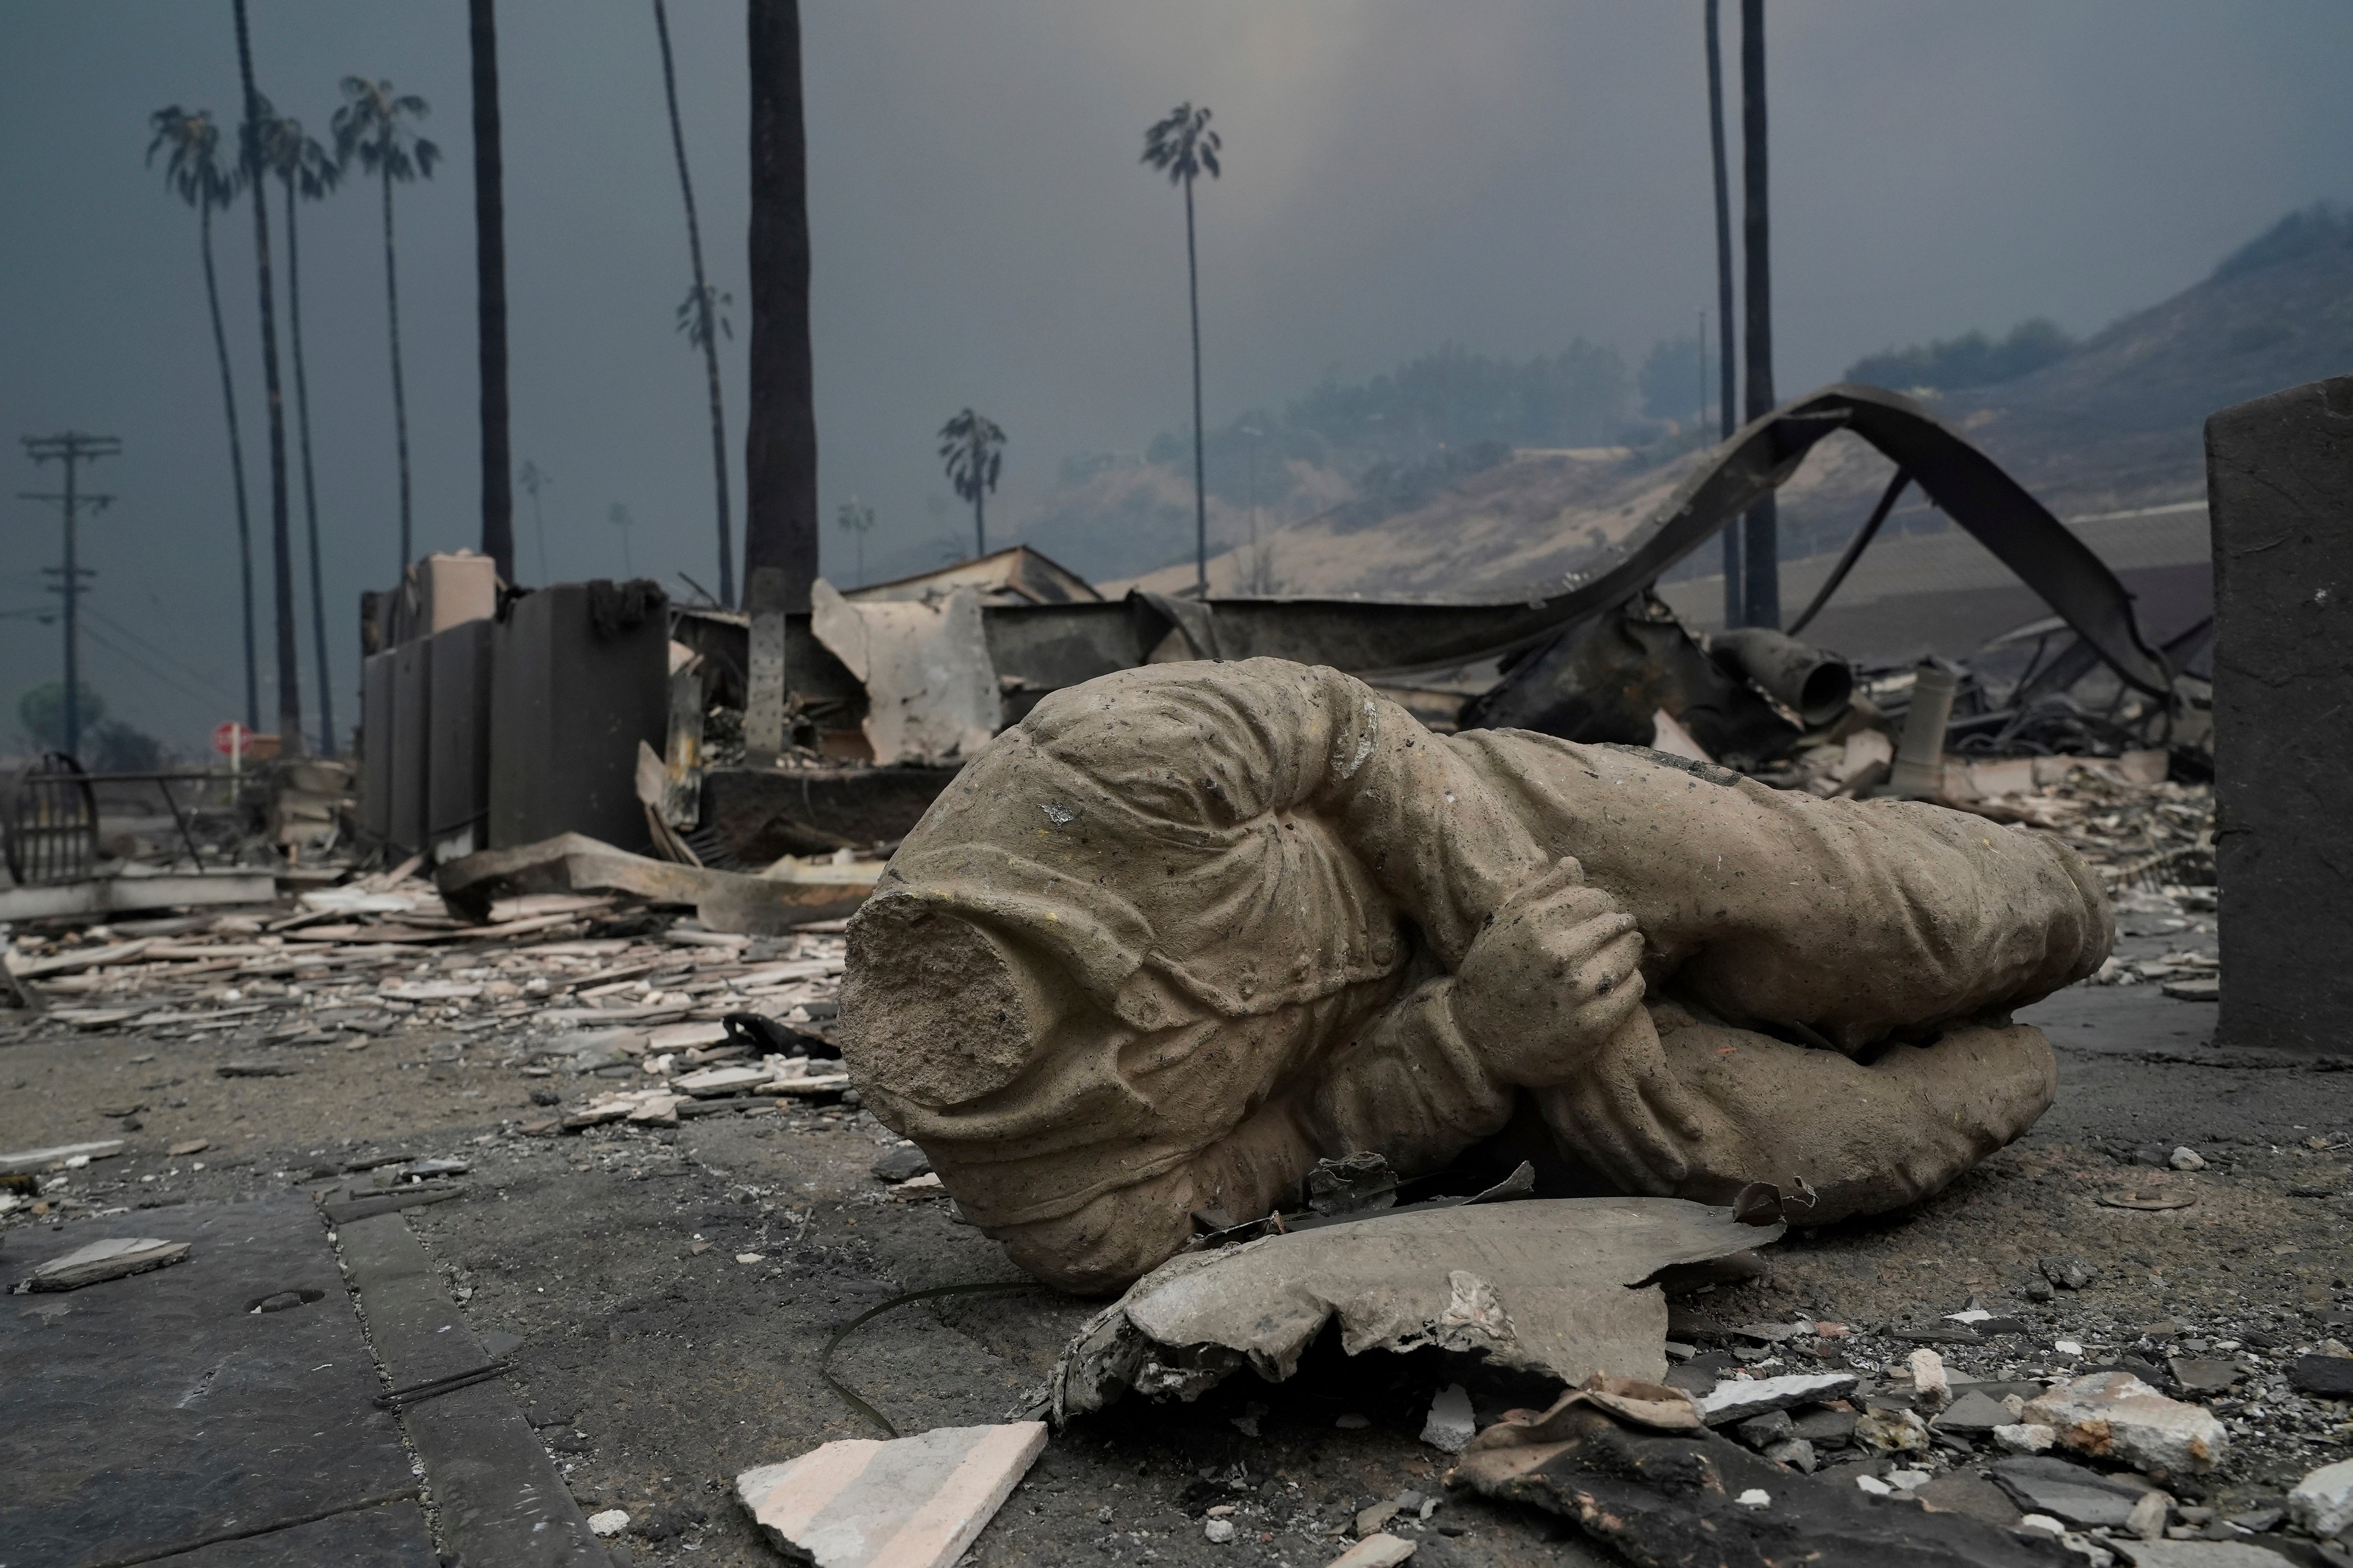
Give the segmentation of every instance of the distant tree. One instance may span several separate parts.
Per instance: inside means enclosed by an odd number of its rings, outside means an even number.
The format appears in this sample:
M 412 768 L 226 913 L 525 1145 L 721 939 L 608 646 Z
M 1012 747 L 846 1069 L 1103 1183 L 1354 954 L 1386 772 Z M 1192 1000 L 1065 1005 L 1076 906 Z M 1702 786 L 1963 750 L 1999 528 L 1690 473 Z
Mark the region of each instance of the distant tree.
M 165 747 L 157 739 L 120 720 L 109 720 L 94 727 L 90 742 L 92 771 L 106 773 L 141 773 L 160 771 L 168 760 Z
M 21 692 L 16 706 L 17 721 L 24 733 L 39 745 L 49 750 L 63 750 L 66 743 L 65 684 L 60 679 L 35 686 Z M 97 691 L 84 682 L 78 684 L 78 714 L 84 728 L 94 731 L 106 714 L 106 703 Z
M 1958 390 L 2011 380 L 2050 364 L 2073 351 L 2074 341 L 2052 321 L 2039 318 L 2018 324 L 2004 339 L 1997 341 L 1978 330 L 1956 337 L 1867 356 L 1848 367 L 1843 379 L 1899 389 Z
M 1655 340 L 1638 372 L 1638 384 L 1643 400 L 1643 411 L 1651 417 L 1683 419 L 1693 416 L 1694 407 L 1704 405 L 1705 374 L 1704 350 L 1696 336 Z
M 246 112 L 240 130 L 241 162 L 256 192 L 253 205 L 256 266 L 269 437 L 278 688 L 278 728 L 284 754 L 299 757 L 306 749 L 302 733 L 300 674 L 284 406 L 278 345 L 274 283 L 266 202 L 259 186 L 266 176 L 262 157 L 263 142 L 273 116 L 257 88 L 252 64 L 247 0 L 233 0 L 233 16 Z
M 399 480 L 399 570 L 406 573 L 412 549 L 410 466 L 401 355 L 393 194 L 394 184 L 428 177 L 441 155 L 437 144 L 416 134 L 415 124 L 429 114 L 429 105 L 420 95 L 396 95 L 390 81 L 352 76 L 341 83 L 346 104 L 334 114 L 332 124 L 339 161 L 346 166 L 356 157 L 365 173 L 380 178 L 385 276 Z
M 298 433 L 308 542 L 315 665 L 319 685 L 321 754 L 334 755 L 336 730 L 333 716 L 311 430 L 308 413 L 306 365 L 301 312 L 299 252 L 298 200 L 319 201 L 333 191 L 341 179 L 341 167 L 322 144 L 306 134 L 298 120 L 271 114 L 266 98 L 262 105 L 267 117 L 261 145 L 261 166 L 279 179 L 283 188 L 287 234 L 288 305 Z
M 857 579 L 861 585 L 866 576 L 863 562 L 863 547 L 866 535 L 874 526 L 876 520 L 875 509 L 853 496 L 839 507 L 837 516 L 838 526 L 851 533 L 856 542 Z
M 653 0 L 672 144 L 681 189 L 692 274 L 692 287 L 678 311 L 678 326 L 703 355 L 712 434 L 718 538 L 720 597 L 723 608 L 734 605 L 733 569 L 725 426 L 716 339 L 721 332 L 732 333 L 720 307 L 731 302 L 726 295 L 717 293 L 706 279 L 699 228 L 699 217 L 682 132 L 665 0 Z
M 1221 136 L 1208 129 L 1212 111 L 1184 103 L 1147 129 L 1143 162 L 1184 188 L 1190 313 L 1197 539 L 1197 591 L 1207 595 L 1206 489 L 1203 437 L 1203 406 L 1195 215 L 1193 189 L 1196 177 L 1205 173 L 1212 178 L 1220 176 Z
M 213 213 L 231 205 L 237 187 L 237 171 L 223 156 L 219 127 L 208 110 L 186 110 L 176 104 L 154 111 L 149 118 L 153 137 L 146 156 L 151 166 L 158 151 L 168 153 L 165 174 L 168 187 L 199 211 L 203 270 L 227 421 L 236 503 L 243 626 L 246 719 L 248 728 L 259 730 L 258 679 L 254 623 L 249 515 L 242 458 L 239 421 L 220 304 L 211 238 Z
M 996 488 L 1001 465 L 1001 448 L 1008 439 L 1002 429 L 968 405 L 949 420 L 939 431 L 939 455 L 956 494 L 972 504 L 975 513 L 976 555 L 988 553 L 985 522 L 985 494 Z

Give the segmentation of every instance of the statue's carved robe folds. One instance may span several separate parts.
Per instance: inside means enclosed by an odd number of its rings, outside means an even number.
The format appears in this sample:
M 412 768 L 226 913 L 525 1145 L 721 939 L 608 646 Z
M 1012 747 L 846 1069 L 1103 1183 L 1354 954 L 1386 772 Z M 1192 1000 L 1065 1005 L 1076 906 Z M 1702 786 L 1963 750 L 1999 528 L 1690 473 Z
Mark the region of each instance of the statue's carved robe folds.
M 2006 1016 L 2096 969 L 2114 937 L 2104 893 L 2087 868 L 2053 838 L 1926 804 L 1819 800 L 1640 749 L 1575 744 L 1521 731 L 1436 735 L 1356 680 L 1329 669 L 1261 659 L 1147 666 L 1058 692 L 974 758 L 907 839 L 851 927 L 842 1003 L 845 1055 L 871 1108 L 924 1149 L 961 1210 L 1039 1278 L 1080 1291 L 1121 1287 L 1181 1248 L 1206 1211 L 1247 1220 L 1291 1200 L 1317 1158 L 1373 1150 L 1407 1175 L 1430 1172 L 1504 1127 L 1526 1094 L 1562 1152 L 1625 1190 L 1723 1202 L 1750 1180 L 1817 1190 L 1816 1223 L 1914 1203 L 2027 1130 L 2052 1099 L 2056 1065 L 2046 1039 Z M 1613 912 L 1630 973 L 1618 989 L 1554 951 L 1576 933 L 1538 930 L 1565 897 Z M 1609 1015 L 1606 1038 L 1577 1022 Z

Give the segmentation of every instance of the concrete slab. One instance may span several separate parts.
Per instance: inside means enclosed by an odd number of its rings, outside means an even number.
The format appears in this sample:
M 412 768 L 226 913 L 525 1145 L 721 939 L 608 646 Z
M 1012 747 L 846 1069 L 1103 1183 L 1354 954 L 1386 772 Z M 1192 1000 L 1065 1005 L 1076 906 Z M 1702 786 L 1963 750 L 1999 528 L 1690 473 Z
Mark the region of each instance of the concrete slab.
M 400 1500 L 154 1560 L 147 1568 L 439 1568 L 424 1511 L 411 1500 Z
M 519 1568 L 607 1568 L 610 1559 L 594 1536 L 550 1457 L 501 1382 L 494 1379 L 404 1404 L 403 1415 L 438 1515 L 445 1548 L 464 1561 Z M 400 1214 L 384 1214 L 342 1225 L 337 1234 L 375 1350 L 396 1391 L 412 1389 L 480 1369 L 494 1359 L 440 1285 L 430 1259 Z
M 9 1264 L 17 1269 L 111 1237 L 159 1235 L 192 1244 L 191 1257 L 174 1267 L 50 1296 L 8 1296 L 0 1313 L 0 1535 L 8 1561 L 59 1566 L 143 1562 L 415 1493 L 417 1484 L 394 1416 L 375 1407 L 377 1376 L 322 1225 L 307 1200 L 280 1198 L 177 1206 L 9 1236 Z M 302 1304 L 264 1313 L 252 1310 L 262 1300 L 292 1292 Z

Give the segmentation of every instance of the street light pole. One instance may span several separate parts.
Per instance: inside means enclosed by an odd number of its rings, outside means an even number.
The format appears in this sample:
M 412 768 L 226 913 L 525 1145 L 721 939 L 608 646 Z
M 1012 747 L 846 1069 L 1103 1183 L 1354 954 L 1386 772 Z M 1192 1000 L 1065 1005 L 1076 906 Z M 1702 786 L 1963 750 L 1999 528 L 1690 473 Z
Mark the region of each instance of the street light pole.
M 78 489 L 79 464 L 120 453 L 120 439 L 69 431 L 56 436 L 23 437 L 27 453 L 37 464 L 57 459 L 64 465 L 64 489 L 58 493 L 19 492 L 22 499 L 46 500 L 60 506 L 63 526 L 63 567 L 45 570 L 61 577 L 55 590 L 62 595 L 64 640 L 64 752 L 77 756 L 80 739 L 78 602 L 84 575 L 93 575 L 79 566 L 77 526 L 79 510 L 100 511 L 115 499 L 111 495 L 82 495 Z

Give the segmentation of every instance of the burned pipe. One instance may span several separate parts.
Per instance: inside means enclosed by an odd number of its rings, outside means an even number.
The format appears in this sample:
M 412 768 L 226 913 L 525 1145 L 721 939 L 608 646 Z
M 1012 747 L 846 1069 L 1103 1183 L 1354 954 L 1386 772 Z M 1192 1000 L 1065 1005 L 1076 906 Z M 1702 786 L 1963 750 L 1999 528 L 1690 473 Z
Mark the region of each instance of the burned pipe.
M 1710 637 L 1710 655 L 1721 668 L 1753 682 L 1797 714 L 1809 728 L 1817 728 L 1838 718 L 1851 705 L 1853 689 L 1852 671 L 1845 660 L 1769 628 L 1751 627 L 1725 630 Z

